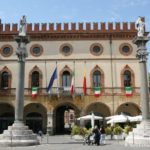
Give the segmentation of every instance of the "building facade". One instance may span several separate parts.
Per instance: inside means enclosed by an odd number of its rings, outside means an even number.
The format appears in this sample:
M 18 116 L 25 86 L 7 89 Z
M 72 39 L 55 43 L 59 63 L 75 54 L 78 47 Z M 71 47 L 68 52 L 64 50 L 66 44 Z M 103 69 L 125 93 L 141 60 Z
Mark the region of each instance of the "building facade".
M 31 42 L 27 45 L 28 55 L 26 60 L 25 77 L 24 104 L 24 121 L 34 132 L 38 132 L 38 130 L 49 131 L 52 133 L 65 133 L 65 126 L 70 127 L 75 122 L 77 117 L 93 112 L 97 115 L 105 117 L 116 114 L 125 113 L 132 116 L 141 114 L 140 98 L 139 63 L 136 57 L 136 46 L 131 42 L 136 35 L 135 22 L 128 23 L 84 23 L 44 24 L 27 24 L 27 33 L 30 37 Z M 8 125 L 12 124 L 14 118 L 15 98 L 18 66 L 17 59 L 15 52 L 17 48 L 17 44 L 14 39 L 14 35 L 18 35 L 18 28 L 17 24 L 3 24 L 0 21 L 0 131 L 2 132 Z M 50 79 L 55 69 L 57 67 L 57 78 L 54 82 L 50 95 L 47 91 Z M 38 87 L 38 92 L 35 98 L 32 97 L 32 87 Z M 86 95 L 83 91 L 83 81 L 84 75 L 86 78 Z M 70 89 L 72 78 L 74 82 L 74 93 L 71 94 Z M 95 96 L 95 86 L 100 89 L 99 94 Z M 146 31 L 145 34 L 149 34 Z M 126 89 L 127 86 L 130 89 Z

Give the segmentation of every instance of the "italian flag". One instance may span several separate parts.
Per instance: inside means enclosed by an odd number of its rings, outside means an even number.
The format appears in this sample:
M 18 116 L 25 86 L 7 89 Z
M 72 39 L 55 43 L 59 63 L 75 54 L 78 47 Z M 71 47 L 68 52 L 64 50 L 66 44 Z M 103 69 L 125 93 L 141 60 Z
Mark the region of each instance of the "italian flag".
M 94 93 L 95 97 L 99 97 L 101 94 L 101 88 L 99 87 L 95 87 L 94 89 Z
M 32 87 L 32 98 L 36 98 L 37 94 L 38 87 Z
M 132 87 L 125 87 L 125 92 L 126 96 L 132 96 Z
M 83 92 L 85 96 L 86 94 L 86 70 L 84 68 L 84 72 L 83 83 Z
M 70 91 L 72 96 L 74 93 L 74 72 L 72 75 L 71 86 Z

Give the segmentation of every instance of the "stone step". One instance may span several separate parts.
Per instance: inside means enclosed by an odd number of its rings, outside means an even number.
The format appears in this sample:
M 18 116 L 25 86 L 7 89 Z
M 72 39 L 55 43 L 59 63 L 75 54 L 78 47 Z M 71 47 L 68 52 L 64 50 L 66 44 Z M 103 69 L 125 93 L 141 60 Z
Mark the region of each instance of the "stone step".
M 7 146 L 12 147 L 21 146 L 19 147 L 24 146 L 28 146 L 39 145 L 40 143 L 40 142 L 34 139 L 30 140 L 11 140 L 13 141 L 9 140 L 10 141 L 6 140 L 2 140 L 0 141 L 0 145 L 4 147 L 9 147 Z
M 29 130 L 28 126 L 8 126 L 8 130 Z
M 33 134 L 29 135 L 11 135 L 13 136 L 7 135 L 3 135 L 1 139 L 6 140 L 30 140 L 37 139 L 37 135 Z
M 18 135 L 19 134 L 24 135 L 33 134 L 32 130 L 4 130 L 3 134 L 8 135 Z

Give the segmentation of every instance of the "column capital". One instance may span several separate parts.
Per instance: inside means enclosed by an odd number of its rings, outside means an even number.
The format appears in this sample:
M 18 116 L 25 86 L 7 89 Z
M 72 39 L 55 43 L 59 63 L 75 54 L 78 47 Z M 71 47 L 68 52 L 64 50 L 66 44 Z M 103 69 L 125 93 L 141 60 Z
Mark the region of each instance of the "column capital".
M 25 60 L 28 55 L 26 48 L 26 43 L 27 45 L 30 41 L 29 36 L 14 36 L 15 41 L 18 43 L 18 48 L 17 46 L 16 54 L 18 57 L 18 61 L 21 62 L 25 62 Z
M 149 53 L 148 53 L 146 48 L 146 44 L 150 39 L 150 37 L 135 37 L 132 42 L 137 45 L 137 52 L 136 56 L 139 60 L 140 64 L 142 62 L 146 62 L 147 61 L 147 57 Z
M 145 45 L 150 39 L 150 37 L 137 37 L 137 36 L 131 41 L 138 46 L 139 45 L 144 44 Z

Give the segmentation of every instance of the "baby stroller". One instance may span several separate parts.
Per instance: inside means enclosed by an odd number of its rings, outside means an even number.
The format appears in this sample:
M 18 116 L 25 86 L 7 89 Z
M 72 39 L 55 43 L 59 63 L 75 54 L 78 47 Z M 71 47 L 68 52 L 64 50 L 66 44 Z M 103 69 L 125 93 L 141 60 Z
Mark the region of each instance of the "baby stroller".
M 86 144 L 91 145 L 92 144 L 93 145 L 95 143 L 94 138 L 94 134 L 90 133 L 91 134 L 86 135 L 84 139 L 84 143 L 82 144 Z

